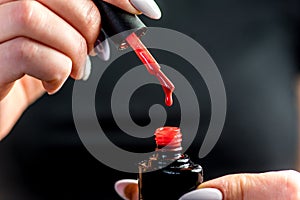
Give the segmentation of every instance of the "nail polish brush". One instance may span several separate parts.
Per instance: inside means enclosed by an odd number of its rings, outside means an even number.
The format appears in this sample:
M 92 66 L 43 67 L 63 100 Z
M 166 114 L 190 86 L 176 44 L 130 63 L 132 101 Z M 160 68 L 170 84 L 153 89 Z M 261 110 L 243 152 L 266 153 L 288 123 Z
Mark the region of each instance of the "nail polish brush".
M 145 46 L 140 39 L 146 32 L 147 28 L 141 20 L 135 15 L 127 12 L 119 8 L 101 0 L 93 0 L 96 5 L 100 11 L 101 15 L 102 23 L 102 27 L 107 36 L 111 38 L 113 42 L 120 50 L 128 48 L 130 46 L 135 52 L 138 57 L 144 64 L 148 72 L 152 75 L 156 76 L 162 86 L 163 90 L 165 94 L 165 103 L 167 106 L 171 106 L 173 102 L 172 98 L 172 94 L 175 88 L 173 84 L 162 71 L 158 63 Z

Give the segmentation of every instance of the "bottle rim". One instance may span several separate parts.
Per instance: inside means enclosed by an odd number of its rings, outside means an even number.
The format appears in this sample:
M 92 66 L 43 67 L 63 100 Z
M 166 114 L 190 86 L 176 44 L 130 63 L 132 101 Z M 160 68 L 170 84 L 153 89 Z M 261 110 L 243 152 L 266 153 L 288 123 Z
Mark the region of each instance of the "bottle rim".
M 179 127 L 166 126 L 164 127 L 157 128 L 154 134 L 157 147 L 161 148 L 167 146 L 170 148 L 181 148 L 182 136 L 182 135 L 181 131 Z

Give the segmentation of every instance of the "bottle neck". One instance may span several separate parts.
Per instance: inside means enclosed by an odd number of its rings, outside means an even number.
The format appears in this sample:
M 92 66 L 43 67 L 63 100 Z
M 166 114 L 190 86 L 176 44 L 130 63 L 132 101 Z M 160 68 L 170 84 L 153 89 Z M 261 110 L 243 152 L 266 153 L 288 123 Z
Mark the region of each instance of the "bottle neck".
M 150 160 L 150 164 L 153 160 L 157 164 L 159 168 L 162 168 L 168 165 L 182 156 L 182 152 L 181 154 L 182 148 L 181 144 L 182 140 L 182 135 L 180 131 L 180 128 L 176 127 L 163 127 L 156 129 L 155 134 L 154 133 L 156 144 L 157 146 L 155 151 L 156 151 L 152 158 Z
M 175 160 L 180 158 L 182 154 L 182 148 L 181 146 L 174 148 L 170 148 L 158 146 L 155 151 L 156 151 L 157 157 L 157 158 L 161 159 L 170 160 Z

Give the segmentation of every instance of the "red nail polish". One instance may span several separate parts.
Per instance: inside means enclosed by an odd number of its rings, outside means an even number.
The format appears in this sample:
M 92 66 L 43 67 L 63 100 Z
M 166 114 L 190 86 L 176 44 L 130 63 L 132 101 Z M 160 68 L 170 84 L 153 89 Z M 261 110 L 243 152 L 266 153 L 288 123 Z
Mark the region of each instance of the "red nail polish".
M 138 57 L 143 63 L 146 67 L 149 73 L 157 78 L 162 86 L 163 90 L 165 94 L 165 104 L 170 107 L 173 103 L 172 94 L 175 88 L 173 84 L 163 72 L 162 72 L 159 64 L 144 45 L 139 38 L 135 33 L 132 33 L 125 39 L 135 52 Z
M 139 200 L 154 200 L 165 199 L 175 200 L 180 198 L 184 194 L 196 188 L 203 180 L 203 171 L 201 166 L 193 163 L 187 155 L 181 153 L 182 149 L 181 143 L 182 139 L 182 134 L 179 127 L 164 127 L 156 129 L 155 138 L 157 146 L 155 153 L 147 160 L 140 163 L 139 166 Z
M 93 0 L 93 1 L 99 9 L 101 14 L 101 18 L 103 22 L 102 26 L 105 30 L 105 32 L 113 41 L 119 49 L 125 49 L 130 45 L 136 54 L 146 67 L 149 73 L 157 78 L 162 86 L 163 90 L 165 94 L 165 104 L 170 107 L 173 103 L 172 94 L 175 88 L 173 84 L 163 72 L 162 72 L 158 63 L 145 46 L 139 38 L 146 33 L 147 28 L 141 20 L 137 16 L 127 12 L 102 0 Z M 99 35 L 99 39 L 101 42 L 101 35 Z

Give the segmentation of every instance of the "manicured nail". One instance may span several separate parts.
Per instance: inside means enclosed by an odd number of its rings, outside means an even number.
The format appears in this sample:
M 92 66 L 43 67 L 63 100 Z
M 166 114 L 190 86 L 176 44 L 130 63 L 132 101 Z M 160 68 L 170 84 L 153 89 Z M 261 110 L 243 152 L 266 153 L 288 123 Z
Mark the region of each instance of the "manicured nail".
M 86 81 L 89 77 L 91 72 L 91 61 L 88 55 L 86 58 L 86 64 L 84 68 L 82 79 L 82 80 Z
M 117 192 L 120 197 L 126 200 L 130 199 L 126 195 L 126 190 L 125 192 L 126 188 L 130 185 L 133 185 L 137 187 L 138 181 L 133 179 L 122 179 L 124 180 L 120 180 L 116 182 L 114 187 L 116 192 Z
M 194 191 L 187 193 L 180 198 L 179 200 L 222 200 L 222 194 L 218 189 L 212 188 L 205 188 L 201 189 L 195 190 Z
M 94 50 L 98 57 L 104 61 L 108 61 L 110 57 L 110 47 L 108 41 L 105 36 L 104 32 L 101 29 L 101 31 L 96 42 L 94 46 L 95 46 Z
M 154 0 L 130 0 L 131 4 L 138 10 L 142 12 L 143 14 L 150 18 L 155 19 L 160 19 L 162 14 L 160 9 Z

